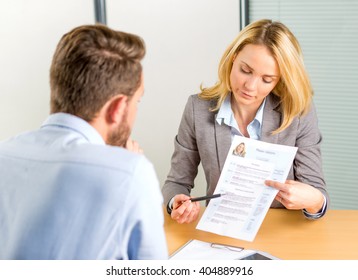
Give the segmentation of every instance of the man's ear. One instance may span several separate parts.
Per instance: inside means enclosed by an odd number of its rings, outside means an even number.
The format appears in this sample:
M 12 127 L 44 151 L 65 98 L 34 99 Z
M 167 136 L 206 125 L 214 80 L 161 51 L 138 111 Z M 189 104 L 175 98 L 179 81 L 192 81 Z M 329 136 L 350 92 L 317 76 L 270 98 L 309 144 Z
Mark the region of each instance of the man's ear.
M 106 119 L 109 124 L 117 124 L 121 122 L 123 118 L 124 113 L 125 115 L 126 108 L 128 105 L 128 97 L 124 95 L 120 94 L 112 98 L 109 102 L 106 113 Z

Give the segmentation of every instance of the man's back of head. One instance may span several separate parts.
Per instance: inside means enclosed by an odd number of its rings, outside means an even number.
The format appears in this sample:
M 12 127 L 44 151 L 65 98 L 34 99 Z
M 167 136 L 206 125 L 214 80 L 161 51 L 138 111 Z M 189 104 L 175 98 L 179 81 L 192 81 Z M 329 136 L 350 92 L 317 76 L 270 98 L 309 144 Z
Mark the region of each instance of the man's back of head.
M 133 95 L 140 85 L 142 68 L 141 61 L 145 54 L 145 45 L 141 38 L 135 35 L 113 30 L 103 25 L 92 25 L 88 26 L 81 26 L 64 35 L 61 39 L 54 54 L 50 72 L 51 100 L 51 113 L 61 112 L 75 115 L 87 121 L 92 121 L 96 114 L 104 105 L 109 99 L 118 94 L 123 94 L 129 97 Z
M 163 227 L 162 198 L 157 178 L 153 166 L 143 155 L 125 149 L 135 117 L 137 103 L 143 94 L 143 84 L 141 60 L 145 53 L 144 41 L 138 36 L 113 30 L 103 25 L 88 25 L 78 27 L 63 36 L 58 45 L 53 58 L 50 77 L 51 89 L 51 114 L 39 130 L 21 134 L 0 144 L 0 255 L 1 259 L 167 259 L 167 250 Z

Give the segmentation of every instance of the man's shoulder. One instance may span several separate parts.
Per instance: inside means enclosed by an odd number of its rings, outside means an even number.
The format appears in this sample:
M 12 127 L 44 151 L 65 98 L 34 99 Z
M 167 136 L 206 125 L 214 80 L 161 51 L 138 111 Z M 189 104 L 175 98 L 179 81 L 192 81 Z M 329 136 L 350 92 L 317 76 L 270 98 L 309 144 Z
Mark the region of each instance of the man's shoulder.
M 85 178 L 85 181 L 95 182 L 99 183 L 100 189 L 103 191 L 116 194 L 119 190 L 124 196 L 124 192 L 131 196 L 138 197 L 132 187 L 143 194 L 152 191 L 153 187 L 159 185 L 156 173 L 153 164 L 143 155 L 135 153 L 119 147 L 89 144 L 82 144 L 75 148 L 69 150 L 61 157 L 57 157 L 58 163 L 55 163 L 63 176 L 70 177 L 76 181 Z
M 57 143 L 52 139 L 40 139 L 35 136 L 36 132 L 29 135 L 22 135 L 20 139 L 15 137 L 0 143 L 0 154 L 9 158 L 16 158 L 21 161 L 28 161 L 34 163 L 46 162 L 58 165 L 69 165 L 77 169 L 94 169 L 98 168 L 102 169 L 115 170 L 126 172 L 134 172 L 134 169 L 147 168 L 152 168 L 151 162 L 143 155 L 135 153 L 123 148 L 114 146 L 88 143 L 81 138 L 71 138 L 70 141 L 61 139 L 57 139 Z M 37 143 L 34 139 L 38 139 Z
M 129 172 L 133 172 L 133 169 L 147 168 L 151 168 L 152 164 L 144 155 L 132 152 L 124 148 L 107 145 L 84 144 L 75 148 L 72 152 L 73 153 L 68 155 L 68 159 L 79 162 L 83 162 L 94 165 L 104 168 L 127 170 Z

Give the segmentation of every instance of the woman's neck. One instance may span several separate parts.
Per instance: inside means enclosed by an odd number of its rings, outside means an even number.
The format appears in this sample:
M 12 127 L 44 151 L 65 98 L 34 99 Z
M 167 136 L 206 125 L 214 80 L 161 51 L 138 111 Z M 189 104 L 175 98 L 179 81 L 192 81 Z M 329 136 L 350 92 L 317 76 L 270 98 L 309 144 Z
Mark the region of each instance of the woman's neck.
M 253 121 L 260 106 L 251 107 L 249 106 L 238 106 L 234 98 L 231 98 L 231 107 L 236 121 L 241 133 L 246 137 L 249 137 L 247 130 L 248 125 Z

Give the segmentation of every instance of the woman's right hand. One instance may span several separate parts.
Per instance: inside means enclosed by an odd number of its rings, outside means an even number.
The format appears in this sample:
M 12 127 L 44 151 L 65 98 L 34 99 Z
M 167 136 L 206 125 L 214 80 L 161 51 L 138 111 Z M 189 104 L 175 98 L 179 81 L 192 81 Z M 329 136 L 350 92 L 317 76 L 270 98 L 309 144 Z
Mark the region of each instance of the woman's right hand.
M 180 224 L 186 223 L 190 223 L 197 220 L 198 217 L 200 212 L 200 203 L 198 202 L 191 202 L 190 197 L 186 195 L 182 194 L 179 194 L 174 197 L 173 205 L 173 209 L 171 213 L 171 215 L 172 219 L 176 221 Z

